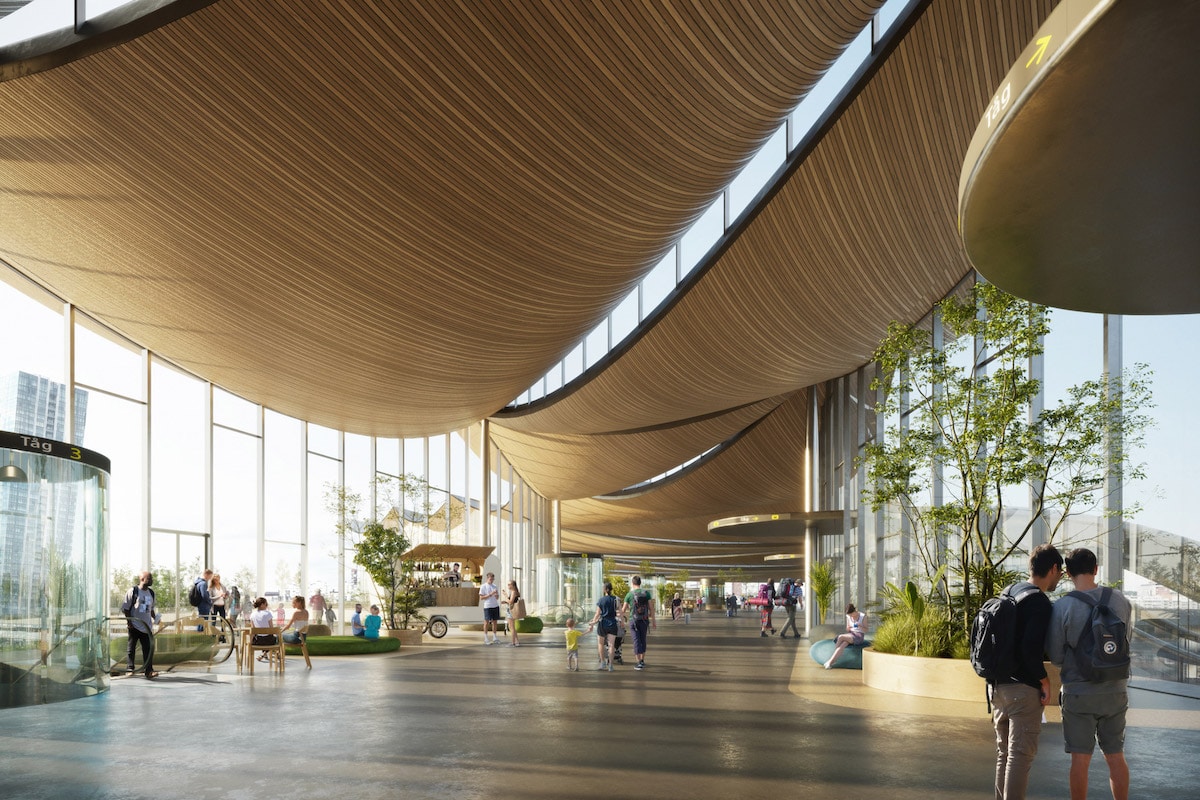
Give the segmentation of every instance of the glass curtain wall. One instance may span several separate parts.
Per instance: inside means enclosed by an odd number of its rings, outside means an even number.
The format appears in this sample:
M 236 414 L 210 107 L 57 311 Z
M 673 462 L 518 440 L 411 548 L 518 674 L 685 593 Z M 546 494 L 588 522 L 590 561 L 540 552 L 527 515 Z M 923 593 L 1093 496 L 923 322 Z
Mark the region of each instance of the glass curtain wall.
M 414 543 L 496 546 L 501 580 L 517 579 L 530 602 L 536 602 L 536 556 L 549 551 L 548 506 L 481 435 L 482 424 L 432 437 L 392 438 L 347 434 L 291 418 L 241 399 L 136 346 L 0 263 L 0 315 L 24 333 L 22 346 L 0 349 L 0 428 L 71 442 L 105 453 L 111 460 L 113 479 L 108 493 L 111 521 L 102 591 L 106 613 L 114 613 L 138 571 L 153 569 L 167 621 L 190 614 L 185 590 L 206 566 L 218 571 L 226 587 L 238 586 L 244 615 L 253 597 L 266 596 L 274 609 L 287 608 L 292 595 L 326 594 L 339 627 L 346 623 L 345 604 L 374 596 L 367 575 L 353 563 L 353 530 L 341 538 L 330 498 L 338 486 L 363 497 L 354 524 L 370 520 L 380 499 L 372 478 L 412 475 L 429 484 L 424 509 L 409 527 Z M 484 477 L 483 446 L 490 448 L 491 476 Z M 487 508 L 481 489 L 490 487 Z
M 1146 480 L 1126 480 L 1095 508 L 1071 516 L 1053 541 L 1063 551 L 1084 546 L 1096 552 L 1101 562 L 1100 581 L 1123 589 L 1134 605 L 1134 673 L 1141 681 L 1161 681 L 1165 692 L 1176 682 L 1200 683 L 1200 542 L 1191 523 L 1190 455 L 1200 448 L 1200 435 L 1190 419 L 1194 394 L 1196 355 L 1190 345 L 1200 333 L 1200 315 L 1124 318 L 1052 309 L 1044 355 L 1028 367 L 1041 381 L 1041 405 L 1049 409 L 1069 396 L 1067 388 L 1142 364 L 1149 366 L 1154 397 L 1153 422 L 1143 447 L 1132 454 L 1132 462 L 1145 465 Z M 874 366 L 868 366 L 822 385 L 817 392 L 817 442 L 811 467 L 818 476 L 815 511 L 843 511 L 841 526 L 819 528 L 814 543 L 814 559 L 832 561 L 840 583 L 830 619 L 815 622 L 836 623 L 847 601 L 871 607 L 885 582 L 901 583 L 922 573 L 913 553 L 913 535 L 897 507 L 874 512 L 861 500 L 862 476 L 854 461 L 865 441 L 883 436 L 888 425 L 902 424 L 907 412 L 902 410 L 898 419 L 876 419 L 863 402 L 877 403 L 869 388 Z M 1031 505 L 1029 493 L 1007 491 L 1004 530 L 1013 535 L 1028 522 Z M 1048 535 L 1036 529 L 1024 548 L 1006 564 L 1011 570 L 1026 571 L 1028 551 Z M 922 324 L 937 338 L 942 332 L 933 313 Z M 935 503 L 941 495 L 935 481 L 926 502 Z M 1064 581 L 1057 594 L 1071 590 Z

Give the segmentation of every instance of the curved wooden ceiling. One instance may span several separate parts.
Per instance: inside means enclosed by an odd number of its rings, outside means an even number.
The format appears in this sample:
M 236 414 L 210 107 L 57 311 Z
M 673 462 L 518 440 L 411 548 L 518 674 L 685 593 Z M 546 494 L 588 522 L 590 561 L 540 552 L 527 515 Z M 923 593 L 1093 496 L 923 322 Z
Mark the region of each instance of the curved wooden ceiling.
M 992 90 L 1055 2 L 935 0 L 766 207 L 671 310 L 597 377 L 521 415 L 497 413 L 575 345 L 671 247 L 870 19 L 880 0 L 566 4 L 528 0 L 435 3 L 223 0 L 156 30 L 73 63 L 0 84 L 0 257 L 137 342 L 229 390 L 285 414 L 353 432 L 395 436 L 439 433 L 490 416 L 507 458 L 550 498 L 563 499 L 564 547 L 633 553 L 632 543 L 699 557 L 709 519 L 745 513 L 798 510 L 807 387 L 862 365 L 888 320 L 918 318 L 969 270 L 955 227 L 955 192 L 963 153 Z M 621 501 L 582 499 L 649 478 L 728 439 L 729 448 L 657 489 Z M 722 543 L 731 557 L 758 558 L 776 545 Z
M 957 183 L 964 153 L 994 86 L 1053 4 L 1041 3 L 1037 14 L 1010 6 L 935 2 L 928 8 L 867 85 L 752 223 L 674 307 L 599 375 L 523 412 L 496 414 L 493 428 L 517 428 L 530 437 L 506 451 L 517 464 L 564 431 L 592 431 L 660 423 L 672 415 L 698 415 L 813 385 L 864 365 L 891 319 L 917 320 L 971 269 L 956 230 Z M 639 536 L 713 541 L 692 515 L 721 507 L 737 514 L 801 511 L 799 471 L 807 435 L 793 404 L 784 403 L 766 419 L 782 428 L 768 436 L 750 436 L 685 479 L 635 501 L 572 500 L 563 504 L 564 543 L 612 553 L 637 553 Z M 583 497 L 603 490 L 584 483 L 562 497 Z M 791 461 L 780 457 L 791 446 Z
M 778 0 L 742 5 L 719 3 L 402 2 L 223 0 L 123 44 L 50 70 L 1 84 L 0 256 L 134 340 L 243 397 L 297 417 L 353 432 L 395 435 L 431 434 L 466 425 L 502 408 L 554 364 L 646 273 L 756 150 L 869 19 L 880 0 Z

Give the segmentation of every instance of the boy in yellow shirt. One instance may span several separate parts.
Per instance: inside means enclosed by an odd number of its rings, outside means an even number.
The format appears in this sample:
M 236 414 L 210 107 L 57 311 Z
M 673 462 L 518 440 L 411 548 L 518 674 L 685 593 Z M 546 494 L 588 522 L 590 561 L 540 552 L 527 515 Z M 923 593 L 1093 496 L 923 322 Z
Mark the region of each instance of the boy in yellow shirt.
M 575 620 L 572 618 L 566 621 L 566 627 L 565 634 L 567 653 L 567 665 L 569 670 L 574 671 L 578 671 L 578 641 L 583 636 L 583 632 L 575 628 Z

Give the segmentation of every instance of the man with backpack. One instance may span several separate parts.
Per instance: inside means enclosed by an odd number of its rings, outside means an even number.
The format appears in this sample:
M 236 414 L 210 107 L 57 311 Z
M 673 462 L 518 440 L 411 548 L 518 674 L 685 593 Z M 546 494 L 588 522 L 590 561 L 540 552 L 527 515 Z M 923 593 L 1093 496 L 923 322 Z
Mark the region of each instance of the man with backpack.
M 796 581 L 792 578 L 784 578 L 780 585 L 779 596 L 776 602 L 784 607 L 787 615 L 787 621 L 780 634 L 780 639 L 788 639 L 787 632 L 790 627 L 794 634 L 794 638 L 800 639 L 800 635 L 796 622 L 797 602 Z
M 1053 545 L 1044 544 L 1036 546 L 1030 556 L 1030 579 L 1006 586 L 998 603 L 986 602 L 972 629 L 972 664 L 988 679 L 997 747 L 995 794 L 996 800 L 1021 800 L 1025 798 L 1030 769 L 1038 748 L 1043 708 L 1050 699 L 1049 681 L 1044 665 L 1046 638 L 1051 616 L 1051 603 L 1046 593 L 1054 590 L 1062 575 L 1063 558 Z M 990 640 L 1000 645 L 990 659 L 981 658 L 980 632 L 988 631 Z M 990 626 L 981 618 L 989 613 L 994 608 Z
M 1052 662 L 1062 667 L 1062 712 L 1065 749 L 1071 756 L 1069 783 L 1071 800 L 1087 798 L 1089 766 L 1097 740 L 1107 762 L 1110 788 L 1114 800 L 1128 799 L 1130 776 L 1123 750 L 1128 699 L 1127 688 L 1130 664 L 1128 634 L 1131 615 L 1130 603 L 1120 591 L 1097 585 L 1098 560 L 1089 549 L 1077 548 L 1066 557 L 1066 570 L 1076 589 L 1054 604 L 1047 641 L 1047 652 Z
M 188 595 L 189 603 L 197 609 L 196 614 L 201 617 L 211 617 L 213 610 L 212 600 L 209 590 L 209 583 L 213 575 L 213 570 L 205 569 L 200 577 L 194 581 Z
M 159 673 L 153 669 L 154 637 L 156 628 L 162 621 L 156 606 L 156 595 L 152 588 L 153 576 L 148 570 L 140 574 L 139 583 L 127 593 L 120 609 L 127 619 L 127 675 L 135 674 L 135 655 L 137 647 L 141 647 L 143 662 L 143 671 L 146 678 L 151 679 L 156 678 Z
M 625 597 L 621 613 L 631 620 L 634 643 L 634 650 L 637 661 L 634 669 L 641 670 L 645 668 L 644 658 L 647 647 L 647 636 L 650 625 L 656 628 L 653 595 L 649 590 L 641 589 L 642 577 L 634 575 L 631 579 L 632 589 Z

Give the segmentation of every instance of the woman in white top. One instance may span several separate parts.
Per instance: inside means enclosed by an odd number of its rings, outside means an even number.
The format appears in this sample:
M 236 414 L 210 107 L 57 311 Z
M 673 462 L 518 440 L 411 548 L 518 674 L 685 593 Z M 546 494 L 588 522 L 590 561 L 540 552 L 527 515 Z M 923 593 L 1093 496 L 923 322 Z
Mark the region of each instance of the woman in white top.
M 228 616 L 226 606 L 228 593 L 221 583 L 220 575 L 214 573 L 209 582 L 209 592 L 212 604 L 213 613 L 224 619 Z
M 309 621 L 309 613 L 306 608 L 304 598 L 298 595 L 292 599 L 293 612 L 288 622 L 282 629 L 284 643 L 299 644 Z
M 836 647 L 834 652 L 824 665 L 824 669 L 830 669 L 847 646 L 854 645 L 863 645 L 867 628 L 867 620 L 865 612 L 858 611 L 853 603 L 846 606 L 846 632 L 836 638 Z
M 258 597 L 253 604 L 254 609 L 250 616 L 250 625 L 254 628 L 269 628 L 275 626 L 274 616 L 269 608 L 269 604 L 265 597 Z M 274 635 L 260 634 L 255 636 L 254 644 L 275 644 Z M 268 653 L 264 651 L 259 657 L 260 661 L 268 661 Z

